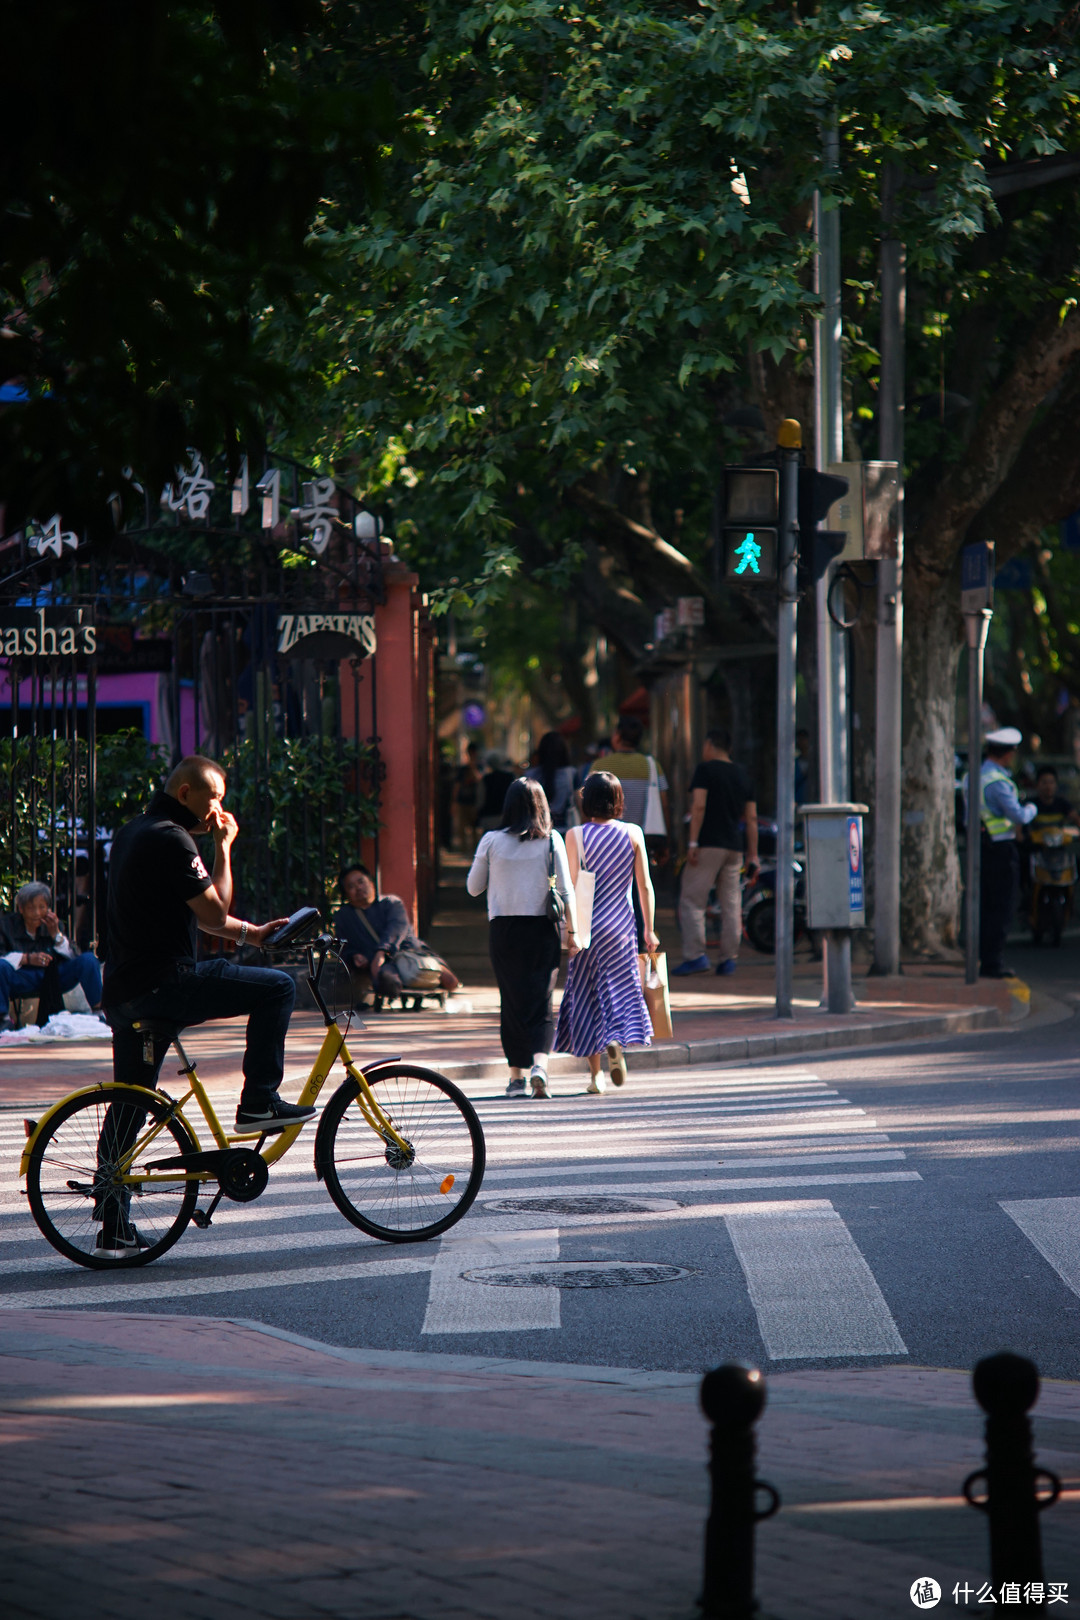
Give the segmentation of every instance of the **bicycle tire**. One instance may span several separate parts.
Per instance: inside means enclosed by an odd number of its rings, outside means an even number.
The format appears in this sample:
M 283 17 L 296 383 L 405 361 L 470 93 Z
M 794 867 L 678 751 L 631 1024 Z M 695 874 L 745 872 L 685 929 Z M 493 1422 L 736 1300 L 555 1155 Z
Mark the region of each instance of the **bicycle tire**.
M 200 1187 L 198 1181 L 158 1183 L 152 1189 L 131 1189 L 130 1214 L 147 1246 L 127 1254 L 97 1252 L 97 1244 L 106 1220 L 122 1212 L 122 1196 L 107 1159 L 103 1166 L 98 1152 L 111 1107 L 131 1107 L 165 1125 L 149 1150 L 151 1158 L 172 1156 L 162 1140 L 167 1132 L 179 1153 L 195 1151 L 199 1146 L 182 1120 L 166 1118 L 170 1104 L 152 1091 L 130 1086 L 107 1086 L 70 1098 L 45 1125 L 33 1149 L 27 1172 L 27 1192 L 31 1213 L 41 1233 L 60 1254 L 89 1269 L 123 1269 L 151 1263 L 173 1246 L 186 1228 L 197 1205 Z M 121 1132 L 132 1124 L 120 1115 L 110 1118 L 108 1128 Z M 103 1167 L 111 1180 L 103 1186 L 98 1174 Z
M 332 1200 L 347 1220 L 370 1235 L 390 1243 L 421 1242 L 439 1235 L 463 1217 L 479 1193 L 487 1161 L 483 1130 L 473 1106 L 457 1087 L 438 1072 L 407 1063 L 375 1072 L 368 1081 L 381 1108 L 415 1152 L 407 1165 L 392 1162 L 401 1150 L 381 1142 L 357 1108 L 350 1108 L 359 1094 L 359 1084 L 351 1078 L 339 1087 L 326 1107 L 320 1132 L 321 1154 L 318 1165 Z M 447 1176 L 454 1175 L 453 1185 L 446 1193 L 441 1190 Z M 430 1158 L 423 1156 L 420 1138 L 426 1138 Z

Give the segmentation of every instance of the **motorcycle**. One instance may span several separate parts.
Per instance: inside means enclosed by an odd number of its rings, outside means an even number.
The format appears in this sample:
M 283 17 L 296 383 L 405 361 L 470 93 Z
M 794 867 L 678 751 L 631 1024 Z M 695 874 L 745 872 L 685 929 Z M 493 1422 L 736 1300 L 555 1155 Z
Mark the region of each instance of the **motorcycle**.
M 776 905 L 775 901 L 776 869 L 773 865 L 761 869 L 753 882 L 745 886 L 742 900 L 743 932 L 747 940 L 754 949 L 765 954 L 774 954 L 776 941 Z M 800 861 L 793 860 L 794 883 L 793 938 L 797 942 L 807 930 L 806 894 L 806 881 L 804 867 Z
M 1064 925 L 1073 912 L 1073 893 L 1077 878 L 1077 857 L 1072 845 L 1080 835 L 1080 830 L 1070 825 L 1028 830 L 1028 840 L 1033 847 L 1030 855 L 1031 887 L 1030 925 L 1034 944 L 1041 945 L 1044 935 L 1048 935 L 1052 946 L 1060 947 Z

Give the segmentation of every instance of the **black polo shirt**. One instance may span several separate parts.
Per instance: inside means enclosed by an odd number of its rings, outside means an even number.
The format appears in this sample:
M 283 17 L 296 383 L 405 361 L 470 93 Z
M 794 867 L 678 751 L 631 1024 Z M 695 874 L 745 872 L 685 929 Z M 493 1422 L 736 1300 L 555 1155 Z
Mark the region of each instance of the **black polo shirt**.
M 145 812 L 122 828 L 113 842 L 110 859 L 107 907 L 107 942 L 103 1002 L 107 1007 L 134 999 L 175 978 L 178 966 L 196 961 L 197 921 L 188 901 L 213 885 L 211 879 L 189 829 L 198 825 L 197 818 L 178 801 L 161 790 L 154 794 Z

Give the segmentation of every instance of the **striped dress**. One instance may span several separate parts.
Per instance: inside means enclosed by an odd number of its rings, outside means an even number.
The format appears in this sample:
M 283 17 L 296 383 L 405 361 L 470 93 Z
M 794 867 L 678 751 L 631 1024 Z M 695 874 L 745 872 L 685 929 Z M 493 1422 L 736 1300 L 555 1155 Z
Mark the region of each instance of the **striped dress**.
M 555 1039 L 555 1050 L 582 1056 L 602 1052 L 609 1043 L 616 1041 L 625 1046 L 648 1046 L 653 1036 L 642 991 L 637 956 L 635 925 L 630 896 L 634 873 L 635 849 L 629 832 L 621 822 L 586 823 L 581 830 L 585 851 L 585 866 L 596 875 L 590 946 L 571 959 Z

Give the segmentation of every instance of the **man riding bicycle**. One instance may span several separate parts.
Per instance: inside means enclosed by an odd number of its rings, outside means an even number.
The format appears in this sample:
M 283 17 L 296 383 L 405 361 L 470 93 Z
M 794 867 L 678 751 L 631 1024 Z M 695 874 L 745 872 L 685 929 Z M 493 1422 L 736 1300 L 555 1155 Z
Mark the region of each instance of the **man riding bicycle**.
M 234 817 L 221 807 L 226 790 L 225 772 L 214 761 L 194 754 L 180 761 L 142 814 L 121 828 L 112 846 L 107 903 L 107 945 L 103 1002 L 113 1033 L 114 1078 L 117 1082 L 152 1087 L 169 1046 L 168 1037 L 154 1037 L 152 1075 L 143 1061 L 143 1035 L 133 1027 L 136 1021 L 152 1019 L 180 1027 L 220 1018 L 248 1015 L 243 1088 L 236 1115 L 236 1129 L 274 1133 L 313 1116 L 317 1110 L 288 1103 L 278 1093 L 284 1069 L 284 1044 L 296 993 L 292 977 L 277 970 L 237 965 L 226 956 L 196 961 L 197 930 L 238 943 L 260 945 L 288 919 L 253 925 L 229 915 L 233 894 L 230 849 L 239 829 Z M 214 840 L 214 871 L 208 873 L 193 838 L 210 832 Z M 137 1243 L 137 1235 L 124 1219 L 125 1231 L 101 1235 L 109 1241 Z

